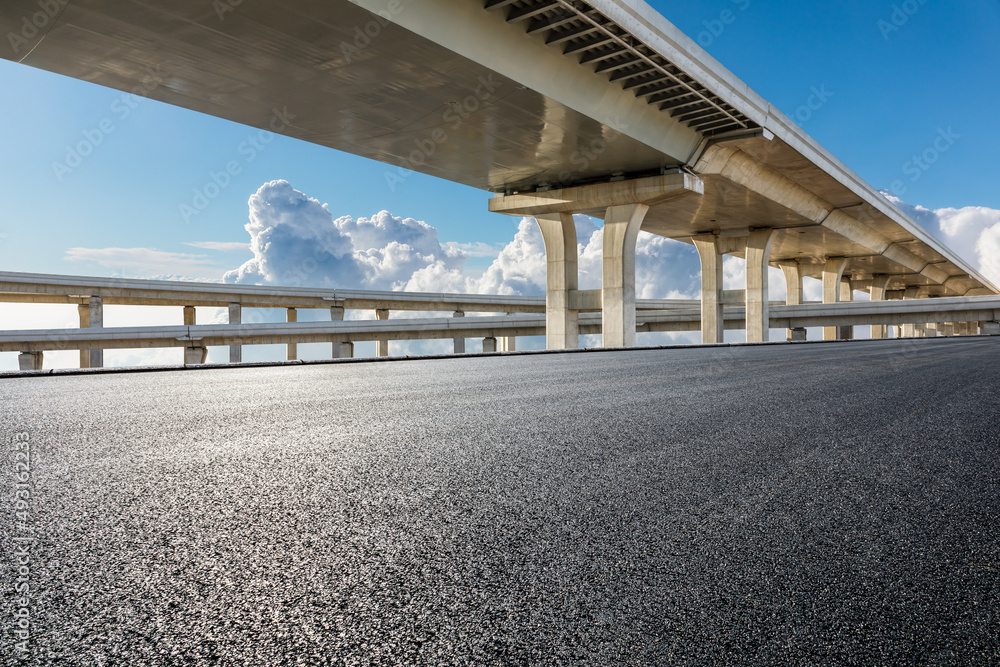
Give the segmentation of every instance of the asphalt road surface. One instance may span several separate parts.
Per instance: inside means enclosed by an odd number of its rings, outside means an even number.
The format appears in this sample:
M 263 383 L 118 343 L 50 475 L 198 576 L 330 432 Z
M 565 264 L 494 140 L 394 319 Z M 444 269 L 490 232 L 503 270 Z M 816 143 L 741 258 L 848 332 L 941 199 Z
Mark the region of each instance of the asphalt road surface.
M 5 546 L 1 566 L 4 664 L 130 665 L 467 664 L 982 664 L 1000 663 L 1000 340 L 978 338 L 568 354 L 15 379 L 0 380 Z M 29 437 L 32 500 L 19 518 L 14 501 L 17 433 Z M 18 575 L 30 583 L 28 658 L 17 652 Z M 26 535 L 22 519 L 36 531 L 26 557 L 10 537 Z

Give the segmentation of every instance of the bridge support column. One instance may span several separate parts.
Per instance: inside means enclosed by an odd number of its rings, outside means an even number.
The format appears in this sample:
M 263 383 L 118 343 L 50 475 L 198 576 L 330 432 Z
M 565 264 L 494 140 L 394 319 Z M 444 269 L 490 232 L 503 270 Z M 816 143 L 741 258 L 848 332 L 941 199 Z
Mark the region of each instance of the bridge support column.
M 886 301 L 886 294 L 890 276 L 886 275 L 874 275 L 870 293 L 872 302 L 882 301 Z M 888 325 L 871 325 L 871 339 L 884 339 L 888 337 Z
M 241 324 L 242 318 L 242 307 L 240 303 L 230 303 L 228 307 L 228 319 L 230 324 Z M 240 363 L 242 359 L 242 345 L 230 345 L 229 356 L 229 363 Z
M 464 354 L 466 351 L 466 343 L 465 338 L 455 338 L 453 342 L 453 350 L 454 354 Z M 455 318 L 461 318 L 465 317 L 465 311 L 454 311 L 453 316 Z
M 183 324 L 186 326 L 192 326 L 196 325 L 196 308 L 193 306 L 183 306 Z
M 768 273 L 770 252 L 777 235 L 776 229 L 759 229 L 751 231 L 747 241 L 746 256 L 746 291 L 745 295 L 746 311 L 747 342 L 767 342 L 769 338 L 769 302 Z
M 494 337 L 487 337 L 483 339 L 483 344 L 482 348 L 484 353 L 493 353 L 497 352 L 497 339 Z
M 341 302 L 335 302 L 330 308 L 331 321 L 344 321 L 345 317 L 345 311 L 344 302 L 340 301 Z M 342 354 L 341 343 L 333 341 L 331 349 L 331 355 L 333 359 L 342 358 Z M 352 357 L 353 355 L 353 347 L 352 349 Z
M 853 302 L 853 284 L 850 276 L 842 276 L 840 284 L 839 297 L 839 302 Z M 854 326 L 839 326 L 837 334 L 839 340 L 849 340 L 854 338 Z
M 701 266 L 701 328 L 703 344 L 715 344 L 724 342 L 724 324 L 722 295 L 723 281 L 723 256 L 720 249 L 718 235 L 700 235 L 693 238 L 700 258 Z
M 916 336 L 917 326 L 913 323 L 905 323 L 900 326 L 900 337 L 905 338 L 911 338 Z M 908 300 L 916 299 L 918 295 L 918 287 L 905 287 L 903 299 Z
M 89 328 L 90 324 L 90 309 L 89 305 L 78 305 L 79 328 L 84 329 Z M 90 367 L 90 350 L 80 350 L 79 355 L 79 368 L 85 369 Z
M 89 300 L 89 324 L 88 328 L 103 328 L 103 298 L 91 296 Z M 103 368 L 103 350 L 99 349 L 91 349 L 89 353 L 89 368 Z
M 389 357 L 389 343 L 388 339 L 376 340 L 376 357 Z M 376 309 L 375 313 L 377 320 L 389 320 L 390 311 L 387 309 Z
M 186 347 L 184 350 L 184 365 L 197 365 L 204 364 L 207 358 L 207 348 L 202 346 L 195 346 L 193 347 Z
M 571 213 L 555 213 L 534 216 L 541 231 L 546 253 L 546 347 L 550 350 L 578 348 L 579 342 L 578 310 L 570 310 L 570 292 L 578 290 L 578 271 L 577 238 L 574 220 Z
M 342 342 L 340 343 L 333 343 L 333 358 L 353 358 L 354 354 L 354 342 Z
M 981 329 L 982 335 L 995 336 L 1000 336 L 1000 321 L 987 321 L 981 323 Z
M 298 359 L 297 348 L 297 343 L 286 343 L 286 360 L 291 361 Z M 292 323 L 297 321 L 297 309 L 293 308 L 286 308 L 286 322 Z
M 849 260 L 845 258 L 828 258 L 822 272 L 823 284 L 823 302 L 827 304 L 838 303 L 840 299 L 842 278 Z M 824 326 L 823 335 L 824 340 L 837 340 L 839 332 L 837 326 Z
M 603 234 L 602 335 L 604 347 L 631 347 L 636 345 L 635 270 L 635 254 L 637 238 L 643 219 L 650 208 L 642 203 L 608 207 L 605 214 Z
M 43 360 L 44 356 L 43 352 L 23 352 L 18 355 L 19 370 L 24 371 L 28 371 L 43 370 Z
M 786 306 L 801 305 L 803 300 L 803 280 L 801 271 L 801 267 L 798 261 L 788 261 L 780 264 L 785 279 L 786 287 Z M 786 337 L 786 341 L 802 341 L 807 340 L 807 333 L 805 328 L 787 328 Z
M 500 337 L 499 341 L 500 351 L 505 352 L 512 352 L 516 351 L 516 337 L 511 336 Z M 509 317 L 513 315 L 512 313 L 505 314 Z
M 649 206 L 674 198 L 704 194 L 704 183 L 693 173 L 680 172 L 628 180 L 620 180 L 549 190 L 499 195 L 490 200 L 489 210 L 508 215 L 533 216 L 539 225 L 546 249 L 546 343 L 548 349 L 576 348 L 579 344 L 578 291 L 578 250 L 573 212 L 605 211 L 602 301 L 603 345 L 608 346 L 629 345 L 635 342 L 634 283 L 635 242 L 640 226 Z

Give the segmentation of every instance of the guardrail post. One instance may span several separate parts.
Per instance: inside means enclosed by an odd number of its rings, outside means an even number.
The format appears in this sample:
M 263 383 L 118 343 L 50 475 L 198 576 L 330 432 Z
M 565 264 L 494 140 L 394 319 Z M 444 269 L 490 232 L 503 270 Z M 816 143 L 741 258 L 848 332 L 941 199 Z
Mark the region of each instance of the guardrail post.
M 297 343 L 286 343 L 286 360 L 291 361 L 297 359 Z M 297 322 L 297 310 L 294 308 L 286 308 L 286 322 L 292 323 L 293 322 Z
M 389 341 L 386 339 L 376 340 L 376 356 L 381 357 L 389 357 Z M 375 312 L 377 320 L 389 320 L 390 311 L 387 309 L 376 309 Z
M 103 298 L 92 296 L 89 300 L 89 328 L 103 328 Z M 89 356 L 89 367 L 94 368 L 103 368 L 103 350 L 99 349 L 91 349 Z
M 18 360 L 19 362 L 19 370 L 24 371 L 43 370 L 43 352 L 24 352 L 19 354 Z
M 465 338 L 454 338 L 454 354 L 464 354 L 466 351 Z M 461 318 L 465 316 L 465 311 L 456 311 L 452 314 L 454 318 Z
M 229 324 L 241 324 L 242 318 L 242 308 L 240 303 L 230 303 L 228 309 Z M 242 359 L 242 345 L 230 345 L 229 363 L 240 363 Z

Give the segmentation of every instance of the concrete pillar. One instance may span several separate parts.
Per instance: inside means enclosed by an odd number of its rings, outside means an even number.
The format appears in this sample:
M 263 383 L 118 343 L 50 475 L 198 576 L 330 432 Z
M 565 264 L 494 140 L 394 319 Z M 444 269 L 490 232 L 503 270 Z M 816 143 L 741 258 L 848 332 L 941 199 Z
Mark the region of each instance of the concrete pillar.
M 890 276 L 886 275 L 874 275 L 872 285 L 870 290 L 871 302 L 886 301 L 886 294 Z M 871 339 L 884 339 L 888 337 L 888 325 L 871 325 Z
M 951 336 L 962 335 L 962 323 L 937 323 L 937 331 L 940 336 Z
M 349 342 L 333 343 L 333 354 L 334 358 L 353 358 L 354 354 L 354 342 Z
M 229 324 L 241 324 L 242 316 L 242 308 L 240 303 L 229 303 L 228 310 Z M 241 345 L 230 345 L 229 363 L 240 363 L 242 358 L 242 349 Z
M 381 357 L 389 357 L 389 341 L 385 339 L 376 341 L 376 356 Z M 376 309 L 375 313 L 377 320 L 388 320 L 390 312 L 388 309 Z
M 769 304 L 768 273 L 770 252 L 778 232 L 772 229 L 758 229 L 750 232 L 746 250 L 746 320 L 747 342 L 765 342 L 769 340 Z
M 201 346 L 185 347 L 183 361 L 184 365 L 197 365 L 205 363 L 207 356 L 207 348 Z M 186 326 L 196 326 L 196 308 L 193 306 L 183 306 L 183 324 Z
M 719 248 L 719 237 L 712 235 L 699 235 L 694 237 L 694 243 L 699 255 L 701 266 L 701 318 L 702 344 L 722 343 L 724 339 L 724 325 L 722 295 L 723 281 L 723 258 Z
M 90 309 L 89 305 L 78 305 L 79 325 L 82 330 L 90 327 Z M 80 350 L 79 355 L 80 359 L 79 366 L 82 370 L 90 367 L 90 350 Z
M 823 303 L 828 304 L 838 303 L 840 299 L 841 280 L 849 260 L 845 258 L 828 258 L 824 266 L 822 274 L 823 280 Z M 825 326 L 823 330 L 823 340 L 838 340 L 838 326 Z
M 850 276 L 842 276 L 840 284 L 839 302 L 853 302 L 853 285 Z M 854 326 L 840 326 L 838 329 L 838 339 L 845 340 L 849 340 L 854 338 Z
M 571 213 L 554 213 L 534 216 L 543 237 L 546 253 L 546 349 L 573 349 L 579 346 L 578 310 L 570 310 L 570 292 L 578 290 L 578 254 L 575 224 Z
M 335 302 L 330 308 L 331 321 L 344 321 L 345 317 L 345 311 L 344 302 Z M 338 342 L 332 342 L 331 353 L 333 359 L 342 358 L 343 350 L 341 349 L 342 343 Z M 353 356 L 353 345 L 352 343 L 351 356 Z
M 465 338 L 455 338 L 453 341 L 453 348 L 454 354 L 464 354 L 466 351 L 465 342 Z M 465 317 L 465 311 L 454 311 L 453 317 L 457 318 L 461 318 Z
M 24 352 L 19 354 L 18 360 L 19 364 L 19 369 L 22 371 L 26 371 L 43 370 L 43 352 Z
M 801 267 L 797 260 L 779 263 L 785 280 L 786 292 L 786 305 L 801 305 L 803 297 L 803 282 L 802 278 Z M 804 340 L 803 334 L 798 334 L 794 328 L 789 328 L 786 332 L 786 340 L 790 341 L 795 340 Z
M 640 227 L 649 207 L 641 203 L 607 207 L 605 215 L 603 233 L 602 331 L 603 347 L 630 347 L 636 345 L 635 278 L 635 248 Z
M 786 284 L 786 305 L 801 305 L 803 302 L 803 279 L 801 270 L 801 266 L 798 261 L 793 261 L 789 262 L 781 262 L 780 266 L 784 275 Z
M 801 305 L 803 298 L 803 282 L 800 264 L 796 261 L 782 262 L 780 266 L 784 275 L 786 286 L 786 305 Z M 789 328 L 786 334 L 786 340 L 791 341 L 803 341 L 807 339 L 807 333 L 805 328 Z
M 204 364 L 207 358 L 207 348 L 202 346 L 198 346 L 194 347 L 186 347 L 184 351 L 184 365 L 197 365 Z
M 497 350 L 497 339 L 494 337 L 487 337 L 483 339 L 483 353 L 495 353 Z
M 501 352 L 512 352 L 516 351 L 516 336 L 506 336 L 500 338 L 499 343 Z M 509 312 L 505 315 L 509 317 L 515 314 Z
M 89 302 L 89 328 L 95 328 L 99 329 L 103 328 L 103 299 L 100 297 L 90 297 Z M 103 368 L 103 350 L 99 349 L 91 349 L 89 355 L 90 359 L 89 368 Z
M 916 325 L 912 323 L 903 323 L 900 328 L 900 336 L 904 338 L 916 337 Z M 908 300 L 916 299 L 918 295 L 918 287 L 907 287 L 905 289 L 903 299 Z
M 987 321 L 981 323 L 982 335 L 993 336 L 1000 336 L 1000 321 Z
M 286 343 L 286 360 L 292 361 L 298 359 L 297 348 L 297 343 Z M 293 308 L 286 308 L 286 322 L 290 323 L 297 322 L 297 309 Z

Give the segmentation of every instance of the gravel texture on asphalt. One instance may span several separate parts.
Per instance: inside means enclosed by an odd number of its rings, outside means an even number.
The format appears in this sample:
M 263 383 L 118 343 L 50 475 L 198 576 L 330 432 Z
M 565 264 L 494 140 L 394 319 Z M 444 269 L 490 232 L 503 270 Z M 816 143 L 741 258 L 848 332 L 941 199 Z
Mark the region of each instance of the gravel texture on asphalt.
M 131 665 L 631 664 L 1000 664 L 1000 339 L 972 338 L 609 352 L 11 379 L 0 382 L 5 551 L 1 565 L 4 664 Z M 30 548 L 30 657 L 22 662 L 13 647 L 16 599 L 15 436 L 30 437 L 32 498 L 28 517 L 38 539 Z

